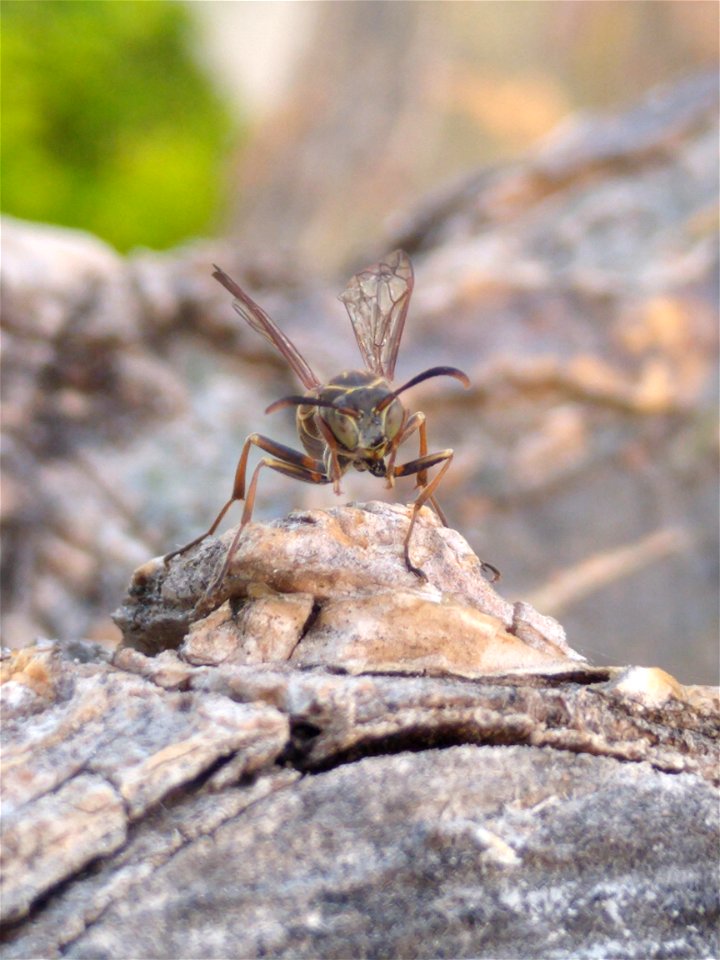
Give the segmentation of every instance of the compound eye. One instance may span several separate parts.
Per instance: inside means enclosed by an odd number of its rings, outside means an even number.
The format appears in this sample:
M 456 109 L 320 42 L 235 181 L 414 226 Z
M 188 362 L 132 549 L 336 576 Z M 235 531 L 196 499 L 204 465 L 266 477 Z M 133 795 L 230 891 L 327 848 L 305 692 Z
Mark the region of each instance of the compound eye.
M 401 428 L 404 416 L 404 409 L 399 400 L 395 399 L 389 406 L 385 412 L 385 432 L 388 439 L 394 438 Z
M 359 433 L 356 421 L 352 418 L 333 409 L 323 412 L 323 417 L 340 446 L 346 450 L 351 451 L 356 450 L 359 442 Z

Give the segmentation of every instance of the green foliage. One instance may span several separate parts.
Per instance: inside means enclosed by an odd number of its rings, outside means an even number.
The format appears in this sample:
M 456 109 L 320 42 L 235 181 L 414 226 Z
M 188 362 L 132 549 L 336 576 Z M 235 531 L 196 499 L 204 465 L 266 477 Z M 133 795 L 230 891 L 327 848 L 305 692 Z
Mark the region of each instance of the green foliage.
M 2 0 L 2 210 L 17 216 L 83 228 L 99 235 L 123 251 L 137 245 L 164 248 L 213 228 L 224 188 L 220 164 L 232 131 L 228 112 L 190 54 L 192 24 L 187 9 L 179 3 L 156 0 Z

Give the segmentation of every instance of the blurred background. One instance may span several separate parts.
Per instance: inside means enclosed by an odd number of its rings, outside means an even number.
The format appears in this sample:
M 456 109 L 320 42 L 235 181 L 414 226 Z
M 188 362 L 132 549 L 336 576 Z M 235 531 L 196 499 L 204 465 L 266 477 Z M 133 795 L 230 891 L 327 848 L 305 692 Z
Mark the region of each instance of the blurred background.
M 407 209 L 428 192 L 478 166 L 512 160 L 576 111 L 629 105 L 650 88 L 717 64 L 718 9 L 713 0 L 624 2 L 387 2 L 146 2 L 142 0 L 8 0 L 3 5 L 3 210 L 15 216 L 87 229 L 125 253 L 135 247 L 167 249 L 188 238 L 237 230 L 312 257 L 328 271 L 350 252 L 372 244 L 388 217 Z
M 5 642 L 19 646 L 41 635 L 117 640 L 108 612 L 118 605 L 133 566 L 199 533 L 226 498 L 244 435 L 255 429 L 294 443 L 291 418 L 263 419 L 263 407 L 297 385 L 236 316 L 208 276 L 213 259 L 234 274 L 287 330 L 323 376 L 357 364 L 349 326 L 335 298 L 352 272 L 400 244 L 414 257 L 417 285 L 397 378 L 438 363 L 456 363 L 474 379 L 471 394 L 430 383 L 412 398 L 429 415 L 431 444 L 455 447 L 457 458 L 439 499 L 480 556 L 503 569 L 502 594 L 529 600 L 564 623 L 571 643 L 595 661 L 659 664 L 685 681 L 713 682 L 717 675 L 717 117 L 718 5 L 712 0 L 623 2 L 134 2 L 130 0 L 4 0 L 2 21 L 3 399 L 3 630 Z M 258 503 L 259 520 L 280 515 L 295 506 L 330 506 L 333 494 L 268 476 Z M 381 498 L 385 491 L 357 476 L 344 485 L 347 498 Z

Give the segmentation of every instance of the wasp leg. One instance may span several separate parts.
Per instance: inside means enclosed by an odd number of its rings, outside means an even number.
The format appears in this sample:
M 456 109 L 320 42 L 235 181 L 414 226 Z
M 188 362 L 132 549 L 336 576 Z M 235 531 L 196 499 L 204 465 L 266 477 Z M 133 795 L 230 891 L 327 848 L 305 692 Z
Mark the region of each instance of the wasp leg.
M 449 527 L 449 523 L 445 514 L 434 496 L 430 496 L 428 500 L 444 527 Z
M 165 565 L 173 558 L 186 552 L 214 533 L 232 504 L 237 501 L 245 499 L 245 479 L 250 448 L 255 446 L 279 458 L 288 465 L 292 465 L 309 471 L 323 472 L 323 464 L 304 454 L 261 435 L 251 434 L 245 441 L 235 473 L 232 496 L 224 505 L 208 530 L 193 540 L 181 547 L 167 554 L 163 558 Z M 250 513 L 253 508 L 250 504 Z M 314 482 L 327 482 L 323 480 Z M 248 521 L 244 519 L 243 524 Z
M 419 453 L 421 457 L 427 454 L 426 432 L 424 428 L 425 415 L 418 412 L 409 417 L 406 410 L 404 413 L 404 418 L 400 429 L 392 442 L 387 463 L 387 487 L 391 489 L 394 485 L 395 473 L 395 462 L 399 448 L 414 432 L 420 429 L 420 448 Z M 419 479 L 417 485 L 421 485 Z
M 413 510 L 408 530 L 404 543 L 404 555 L 407 568 L 417 576 L 423 579 L 427 579 L 425 573 L 419 568 L 412 564 L 409 554 L 409 544 L 419 510 L 429 500 L 434 508 L 438 511 L 433 495 L 452 460 L 453 451 L 449 449 L 433 454 L 425 455 L 401 465 L 394 467 L 394 475 L 398 477 L 416 474 L 423 474 L 429 469 L 438 464 L 442 464 L 441 468 L 429 483 L 423 487 L 413 504 Z M 442 521 L 442 512 L 439 513 Z
M 330 456 L 330 475 L 329 480 L 333 485 L 333 491 L 336 496 L 342 493 L 340 486 L 340 480 L 343 474 L 343 470 L 340 465 L 338 457 L 338 443 L 333 433 L 321 417 L 317 417 L 317 423 L 322 434 L 325 440 L 326 446 Z
M 263 457 L 255 468 L 247 492 L 241 521 L 228 550 L 222 567 L 208 592 L 210 596 L 219 588 L 224 580 L 244 529 L 251 519 L 260 471 L 264 466 L 294 479 L 315 484 L 323 484 L 333 482 L 325 472 L 321 463 L 290 448 L 268 441 L 265 449 L 272 453 L 271 447 L 280 452 L 292 454 L 294 460 Z
M 416 473 L 419 479 L 422 472 L 439 463 L 444 464 L 438 473 L 428 485 L 424 486 L 413 505 L 413 512 L 408 532 L 405 539 L 404 546 L 406 565 L 410 571 L 421 577 L 426 578 L 424 572 L 412 564 L 409 558 L 409 542 L 416 519 L 420 509 L 427 501 L 431 504 L 444 526 L 448 527 L 448 522 L 433 493 L 437 488 L 443 476 L 449 467 L 453 456 L 453 450 L 446 450 L 436 454 L 425 455 L 415 460 L 394 468 L 394 476 L 404 476 Z M 491 583 L 497 582 L 501 576 L 499 570 L 491 564 L 485 561 L 480 561 L 482 574 Z
M 419 459 L 428 456 L 426 418 L 423 412 L 417 412 L 408 419 L 401 430 L 388 460 L 388 473 L 389 481 L 388 486 L 393 486 L 395 463 L 397 452 L 399 445 L 409 438 L 415 431 L 419 431 Z M 431 496 L 427 499 L 445 527 L 449 525 L 446 517 L 435 497 Z M 416 487 L 425 487 L 427 483 L 427 470 L 418 470 Z

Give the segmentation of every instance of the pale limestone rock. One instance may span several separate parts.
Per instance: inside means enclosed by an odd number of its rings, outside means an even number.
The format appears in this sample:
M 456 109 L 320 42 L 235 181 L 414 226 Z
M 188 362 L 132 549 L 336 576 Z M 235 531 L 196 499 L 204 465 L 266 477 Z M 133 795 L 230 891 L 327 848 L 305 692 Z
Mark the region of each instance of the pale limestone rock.
M 241 539 L 228 572 L 228 592 L 242 595 L 250 585 L 261 582 L 280 592 L 304 592 L 312 594 L 319 600 L 394 587 L 416 587 L 422 583 L 404 564 L 402 546 L 409 521 L 409 509 L 406 505 L 372 502 L 322 510 L 294 511 L 284 519 L 268 524 L 250 523 Z M 431 510 L 423 508 L 413 534 L 410 551 L 413 561 L 425 571 L 429 582 L 445 593 L 461 596 L 509 625 L 512 621 L 512 606 L 497 593 L 482 575 L 481 562 L 460 533 L 443 526 Z M 222 537 L 229 546 L 234 530 Z
M 682 685 L 675 677 L 658 667 L 631 666 L 622 670 L 608 687 L 612 693 L 652 708 L 658 708 L 673 700 L 690 704 L 703 713 L 717 713 L 720 702 L 718 688 L 698 685 Z
M 249 524 L 241 537 L 224 581 L 215 592 L 207 593 L 236 531 L 228 531 L 221 539 L 209 538 L 196 549 L 174 559 L 167 569 L 157 560 L 147 562 L 134 573 L 126 605 L 115 615 L 127 644 L 149 654 L 176 647 L 187 662 L 196 664 L 284 662 L 302 665 L 327 665 L 354 673 L 375 671 L 445 673 L 468 677 L 550 667 L 584 660 L 567 643 L 562 625 L 521 601 L 511 605 L 484 576 L 482 564 L 459 532 L 443 527 L 432 511 L 422 510 L 411 540 L 411 555 L 427 574 L 423 581 L 405 568 L 403 545 L 411 510 L 405 505 L 374 502 L 325 510 L 297 511 L 277 522 Z
M 214 664 L 230 662 L 247 664 L 289 660 L 299 641 L 304 627 L 313 610 L 314 600 L 312 595 L 299 593 L 263 597 L 249 601 L 235 613 L 229 600 L 215 611 L 192 625 L 180 651 L 185 660 L 193 664 Z
M 353 673 L 368 671 L 405 671 L 473 677 L 548 664 L 564 658 L 565 654 L 556 648 L 553 653 L 537 650 L 506 631 L 499 619 L 436 591 L 416 589 L 378 593 L 326 602 L 307 634 L 297 646 L 290 660 L 301 666 L 322 665 L 340 667 Z
M 512 633 L 530 647 L 542 652 L 557 660 L 558 655 L 577 660 L 585 659 L 568 645 L 563 627 L 553 618 L 540 613 L 528 603 L 523 601 L 519 601 L 514 605 L 513 614 Z

